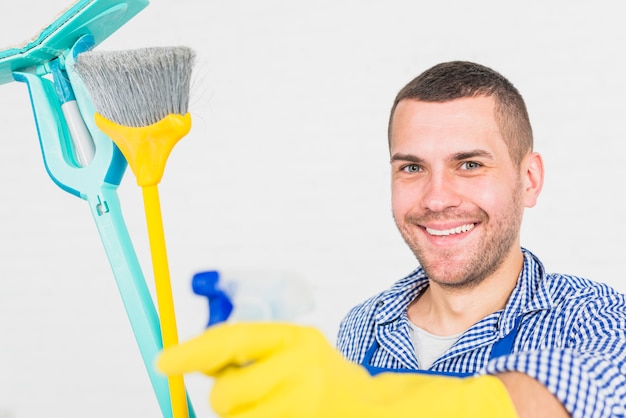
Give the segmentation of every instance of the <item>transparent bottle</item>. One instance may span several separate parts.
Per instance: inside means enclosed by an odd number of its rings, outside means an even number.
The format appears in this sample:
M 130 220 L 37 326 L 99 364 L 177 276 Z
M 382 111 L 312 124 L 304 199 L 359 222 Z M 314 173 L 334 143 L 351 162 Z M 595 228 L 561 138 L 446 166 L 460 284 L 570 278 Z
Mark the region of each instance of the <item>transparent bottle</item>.
M 258 271 L 222 272 L 215 270 L 210 270 L 196 273 L 192 279 L 192 288 L 194 293 L 207 297 L 209 306 L 209 318 L 207 326 L 227 321 L 291 321 L 313 310 L 314 302 L 312 289 L 306 281 L 296 276 L 282 272 Z

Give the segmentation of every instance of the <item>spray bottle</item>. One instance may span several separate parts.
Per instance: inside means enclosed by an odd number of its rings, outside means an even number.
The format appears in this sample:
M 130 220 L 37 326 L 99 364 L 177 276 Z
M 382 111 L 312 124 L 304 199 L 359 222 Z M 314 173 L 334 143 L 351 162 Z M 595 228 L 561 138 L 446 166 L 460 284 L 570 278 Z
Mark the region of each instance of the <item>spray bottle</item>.
M 192 279 L 192 289 L 195 294 L 208 297 L 209 313 L 208 326 L 227 321 L 291 321 L 298 317 L 311 311 L 314 305 L 312 292 L 308 283 L 300 278 L 280 272 L 229 272 L 225 273 L 215 270 L 211 270 L 196 273 Z

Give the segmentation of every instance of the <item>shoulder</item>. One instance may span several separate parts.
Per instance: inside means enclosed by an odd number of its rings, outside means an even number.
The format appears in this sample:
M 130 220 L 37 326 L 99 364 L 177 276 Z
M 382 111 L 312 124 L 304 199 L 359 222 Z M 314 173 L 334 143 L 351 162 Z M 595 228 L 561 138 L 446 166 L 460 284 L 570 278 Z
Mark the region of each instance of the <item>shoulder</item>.
M 607 284 L 576 276 L 560 274 L 547 274 L 545 284 L 552 299 L 554 309 L 562 315 L 566 316 L 574 328 L 572 330 L 587 334 L 591 328 L 594 333 L 598 333 L 600 328 L 606 331 L 610 329 L 623 329 L 626 322 L 626 296 Z
M 378 302 L 386 292 L 380 292 L 380 293 L 367 299 L 361 303 L 351 308 L 340 323 L 340 330 L 349 331 L 354 326 L 361 323 L 373 321 L 374 316 Z
M 589 300 L 600 298 L 612 298 L 623 299 L 625 296 L 612 287 L 604 283 L 572 275 L 554 273 L 546 274 L 544 285 L 546 290 L 553 298 L 555 302 L 563 302 L 574 299 Z
M 371 344 L 374 338 L 374 328 L 377 321 L 383 317 L 395 316 L 403 312 L 410 301 L 427 285 L 428 281 L 420 268 L 409 275 L 398 281 L 389 288 L 369 298 L 350 309 L 346 315 L 340 323 L 337 339 L 337 346 L 347 358 L 354 360 L 363 349 Z
M 370 343 L 373 337 L 373 330 L 375 319 L 376 306 L 378 301 L 385 292 L 382 292 L 351 308 L 347 314 L 340 323 L 337 338 L 337 347 L 349 360 L 356 360 L 353 353 L 358 350 L 358 346 Z
M 530 289 L 529 292 L 535 300 L 542 299 L 554 307 L 557 306 L 570 303 L 583 303 L 607 299 L 624 300 L 624 295 L 612 287 L 604 283 L 575 275 L 556 273 L 548 273 L 544 266 L 538 258 L 528 250 L 524 249 L 525 256 L 525 270 L 531 278 L 527 283 L 526 287 Z

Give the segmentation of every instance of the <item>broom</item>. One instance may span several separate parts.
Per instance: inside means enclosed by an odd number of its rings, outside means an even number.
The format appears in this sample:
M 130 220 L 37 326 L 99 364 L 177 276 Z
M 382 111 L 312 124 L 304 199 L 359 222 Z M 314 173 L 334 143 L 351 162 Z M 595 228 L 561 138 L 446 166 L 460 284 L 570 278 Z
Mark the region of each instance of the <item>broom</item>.
M 178 337 L 158 189 L 168 156 L 176 143 L 189 132 L 192 123 L 188 108 L 191 72 L 196 54 L 188 47 L 154 47 L 122 51 L 89 51 L 79 54 L 76 59 L 75 68 L 87 88 L 97 112 L 95 116 L 96 125 L 115 142 L 128 162 L 142 191 L 154 276 L 158 310 L 164 349 L 178 344 Z M 188 417 L 189 412 L 183 376 L 168 377 L 173 417 Z

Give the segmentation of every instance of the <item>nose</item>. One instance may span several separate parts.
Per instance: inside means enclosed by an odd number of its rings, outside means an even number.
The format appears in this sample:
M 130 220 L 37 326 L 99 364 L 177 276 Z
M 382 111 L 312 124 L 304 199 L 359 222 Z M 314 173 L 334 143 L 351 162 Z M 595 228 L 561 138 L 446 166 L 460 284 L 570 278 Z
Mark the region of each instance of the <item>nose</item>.
M 461 206 L 462 200 L 462 196 L 459 189 L 460 185 L 455 180 L 453 175 L 444 171 L 439 172 L 430 172 L 428 176 L 424 179 L 423 186 L 423 191 L 422 204 L 424 208 L 434 212 L 441 212 L 449 208 Z

